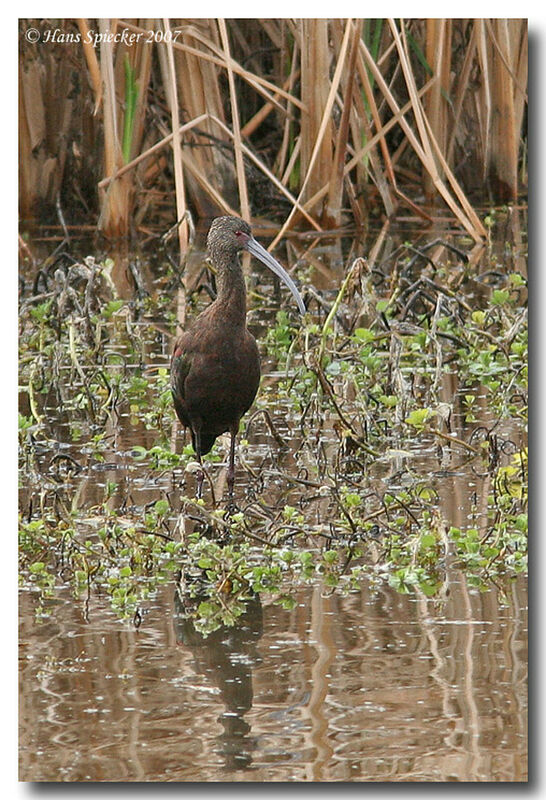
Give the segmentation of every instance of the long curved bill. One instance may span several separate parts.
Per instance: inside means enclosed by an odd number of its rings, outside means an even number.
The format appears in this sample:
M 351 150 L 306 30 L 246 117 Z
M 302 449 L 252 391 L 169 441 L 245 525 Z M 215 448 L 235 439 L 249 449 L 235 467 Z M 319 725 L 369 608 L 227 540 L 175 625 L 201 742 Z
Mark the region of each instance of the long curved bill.
M 287 272 L 259 242 L 250 235 L 245 244 L 246 249 L 274 272 L 285 284 L 289 288 L 297 303 L 300 314 L 305 315 L 306 309 L 300 294 L 295 284 Z

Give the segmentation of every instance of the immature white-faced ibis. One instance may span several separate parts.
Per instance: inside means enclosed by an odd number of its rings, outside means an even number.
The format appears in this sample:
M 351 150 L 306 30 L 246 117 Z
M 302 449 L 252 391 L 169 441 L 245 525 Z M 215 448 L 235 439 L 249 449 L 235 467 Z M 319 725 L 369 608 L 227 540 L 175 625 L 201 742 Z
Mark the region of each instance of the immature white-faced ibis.
M 296 286 L 285 270 L 253 237 L 249 225 L 238 217 L 224 216 L 215 219 L 210 228 L 207 240 L 208 254 L 217 272 L 217 297 L 176 341 L 171 364 L 171 387 L 176 412 L 183 425 L 190 428 L 193 447 L 200 465 L 202 456 L 210 451 L 217 437 L 226 431 L 231 434 L 228 475 L 229 497 L 232 502 L 235 471 L 235 443 L 240 421 L 253 402 L 257 392 L 260 378 L 260 362 L 256 341 L 246 327 L 246 293 L 244 277 L 238 254 L 246 249 L 272 270 L 288 287 L 296 299 L 300 313 L 305 314 L 305 307 Z M 203 470 L 198 474 L 197 495 L 201 497 Z

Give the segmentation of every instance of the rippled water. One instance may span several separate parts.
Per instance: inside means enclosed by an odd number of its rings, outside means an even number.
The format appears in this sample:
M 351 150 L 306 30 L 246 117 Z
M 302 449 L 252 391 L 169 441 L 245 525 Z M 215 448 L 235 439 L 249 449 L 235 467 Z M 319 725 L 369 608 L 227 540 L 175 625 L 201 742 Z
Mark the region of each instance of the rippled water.
M 292 612 L 266 603 L 249 608 L 240 626 L 204 639 L 186 622 L 172 586 L 161 589 L 138 629 L 120 621 L 94 596 L 88 606 L 61 591 L 53 616 L 38 627 L 32 621 L 32 600 L 27 592 L 21 598 L 20 780 L 31 781 L 392 781 L 524 781 L 527 776 L 526 668 L 527 612 L 525 581 L 519 579 L 502 598 L 494 590 L 483 594 L 468 588 L 461 574 L 452 574 L 446 598 L 439 602 L 397 593 L 384 586 L 377 593 L 364 583 L 361 592 L 344 597 L 326 594 L 318 587 L 302 590 Z

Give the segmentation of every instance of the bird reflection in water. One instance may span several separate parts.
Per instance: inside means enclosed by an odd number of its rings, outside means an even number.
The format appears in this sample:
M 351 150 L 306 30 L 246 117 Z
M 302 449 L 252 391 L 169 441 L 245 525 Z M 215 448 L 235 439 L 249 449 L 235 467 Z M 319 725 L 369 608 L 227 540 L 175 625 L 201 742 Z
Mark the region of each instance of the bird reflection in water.
M 259 596 L 247 601 L 245 610 L 236 620 L 233 626 L 224 625 L 206 636 L 196 629 L 190 615 L 192 610 L 203 598 L 190 598 L 177 587 L 174 599 L 174 626 L 177 642 L 191 651 L 194 658 L 194 667 L 196 674 L 205 676 L 217 686 L 225 710 L 218 719 L 224 728 L 218 739 L 218 752 L 224 759 L 226 770 L 248 769 L 252 762 L 252 751 L 256 748 L 250 733 L 251 727 L 244 718 L 253 705 L 253 668 L 262 661 L 255 644 L 263 634 L 263 614 Z

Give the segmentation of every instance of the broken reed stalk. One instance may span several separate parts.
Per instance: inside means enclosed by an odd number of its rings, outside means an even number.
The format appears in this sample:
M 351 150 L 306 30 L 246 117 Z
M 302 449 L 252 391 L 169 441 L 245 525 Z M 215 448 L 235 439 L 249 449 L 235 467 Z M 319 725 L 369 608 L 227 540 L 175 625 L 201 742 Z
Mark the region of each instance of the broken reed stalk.
M 120 177 L 127 172 L 133 169 L 139 164 L 163 148 L 172 141 L 175 133 L 172 132 L 167 135 L 123 166 L 112 175 L 104 178 L 98 184 L 99 189 L 105 188 L 114 180 Z M 207 114 L 203 114 L 190 122 L 180 126 L 178 130 L 179 136 L 185 132 L 198 125 L 207 118 Z
M 363 121 L 366 152 L 360 151 L 360 156 L 356 164 L 359 169 L 361 185 L 365 186 L 369 181 L 368 174 L 368 160 L 370 165 L 376 185 L 381 197 L 387 216 L 391 216 L 394 211 L 394 206 L 389 189 L 389 183 L 397 191 L 394 171 L 385 137 L 386 132 L 373 93 L 372 80 L 364 63 L 362 52 L 359 47 L 355 66 L 358 72 L 364 95 L 360 92 L 355 92 L 355 101 L 357 105 L 356 126 L 357 132 L 359 127 L 358 122 Z M 378 141 L 385 167 L 382 168 L 375 144 Z M 381 134 L 378 140 L 374 139 L 372 131 L 372 122 L 375 127 L 376 131 Z M 354 147 L 362 145 L 355 134 L 354 139 Z M 367 120 L 371 115 L 371 121 Z
M 275 108 L 274 102 L 266 102 L 259 110 L 244 126 L 241 130 L 241 138 L 249 138 Z M 284 90 L 288 90 L 293 84 L 294 78 L 291 74 L 286 80 L 283 85 Z M 280 95 L 278 92 L 274 97 L 274 99 L 280 100 Z M 299 74 L 299 71 L 295 77 L 297 78 Z
M 237 215 L 239 212 L 233 209 L 222 196 L 219 191 L 210 182 L 203 171 L 200 171 L 199 167 L 191 157 L 183 150 L 181 150 L 181 158 L 186 170 L 186 177 L 193 177 L 195 180 L 195 185 L 201 188 L 204 192 L 216 205 L 221 212 L 226 214 Z M 167 131 L 163 124 L 158 123 L 161 132 Z M 211 116 L 207 114 L 205 120 Z M 195 200 L 195 193 L 192 198 Z M 187 124 L 192 126 L 192 123 Z
M 440 177 L 432 151 L 433 147 L 432 138 L 427 129 L 424 113 L 420 102 L 415 80 L 407 55 L 407 42 L 403 42 L 395 22 L 388 20 L 394 37 L 407 88 L 410 96 L 411 106 L 418 130 L 419 140 L 403 115 L 400 119 L 400 124 L 416 154 L 425 168 L 429 173 L 436 189 L 460 223 L 475 240 L 486 238 L 486 231 L 469 203 L 465 202 L 467 214 L 460 208 Z M 364 43 L 361 44 L 366 60 L 388 104 L 395 113 L 399 111 L 397 102 L 385 82 Z M 464 195 L 451 173 L 452 185 L 460 197 Z
M 400 124 L 404 117 L 411 108 L 411 101 L 396 112 L 366 144 L 358 150 L 356 154 L 347 162 L 344 168 L 344 175 L 347 175 L 358 163 L 365 155 L 369 153 L 376 143 L 380 141 L 396 124 Z M 312 207 L 323 197 L 327 194 L 329 184 L 325 184 L 316 194 L 305 203 L 304 208 Z M 432 79 L 418 92 L 420 96 L 424 95 L 429 89 L 432 84 Z M 398 194 L 401 193 L 397 190 Z
M 259 167 L 262 172 L 267 176 L 280 192 L 284 194 L 296 210 L 300 211 L 307 221 L 318 231 L 322 230 L 318 223 L 289 191 L 284 186 L 258 157 L 248 148 L 242 143 L 242 152 Z M 227 126 L 220 120 L 212 117 L 215 123 L 230 136 L 234 135 Z M 275 243 L 274 241 L 269 248 L 272 249 Z
M 280 94 L 286 101 L 287 99 L 303 111 L 307 110 L 305 102 L 283 90 L 282 87 L 275 86 L 272 82 L 243 68 L 235 59 L 231 59 L 231 68 L 235 74 L 244 80 L 268 101 L 272 103 L 283 111 L 284 109 L 275 98 L 275 95 Z M 196 34 L 196 38 L 209 48 L 214 55 L 190 47 L 184 43 L 176 42 L 173 46 L 183 49 L 196 55 L 200 58 L 211 62 L 222 68 L 225 68 L 225 57 L 223 51 L 209 38 Z

